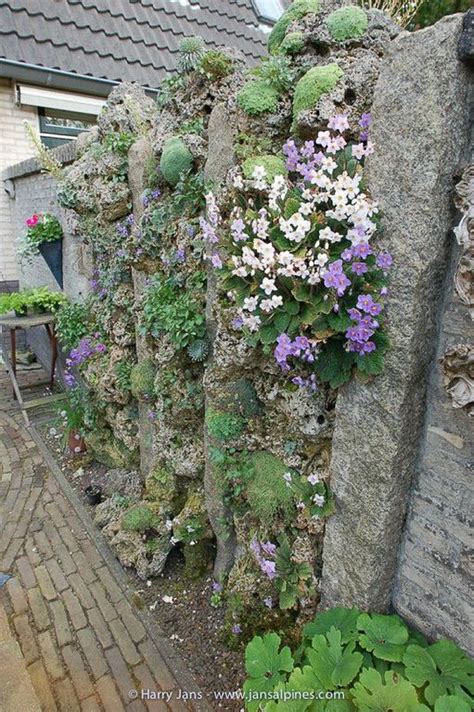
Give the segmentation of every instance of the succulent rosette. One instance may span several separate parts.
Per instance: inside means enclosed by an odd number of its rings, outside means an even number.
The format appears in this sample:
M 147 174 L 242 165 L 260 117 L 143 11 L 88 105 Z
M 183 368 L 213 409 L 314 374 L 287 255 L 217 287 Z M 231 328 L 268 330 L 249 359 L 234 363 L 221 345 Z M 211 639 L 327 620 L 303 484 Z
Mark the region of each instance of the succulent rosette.
M 346 116 L 338 114 L 329 121 L 327 130 L 300 145 L 290 138 L 283 147 L 287 173 L 268 180 L 265 167 L 257 165 L 248 181 L 239 174 L 234 175 L 235 200 L 228 219 L 222 219 L 212 193 L 207 196 L 207 218 L 201 220 L 202 237 L 207 242 L 211 264 L 219 270 L 223 294 L 235 309 L 234 328 L 242 330 L 250 342 L 273 351 L 276 362 L 296 386 L 314 391 L 320 381 L 337 387 L 347 381 L 355 371 L 373 376 L 382 370 L 387 341 L 383 328 L 387 273 L 392 263 L 392 257 L 374 246 L 378 225 L 378 206 L 364 187 L 363 170 L 364 159 L 375 149 L 368 138 L 369 114 L 360 120 L 361 133 L 359 142 L 348 140 L 349 126 Z

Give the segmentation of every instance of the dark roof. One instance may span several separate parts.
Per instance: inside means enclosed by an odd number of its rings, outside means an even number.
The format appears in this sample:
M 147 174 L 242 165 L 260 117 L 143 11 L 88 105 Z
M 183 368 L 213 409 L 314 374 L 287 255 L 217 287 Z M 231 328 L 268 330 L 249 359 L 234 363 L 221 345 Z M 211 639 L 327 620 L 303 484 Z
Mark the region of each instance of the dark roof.
M 0 0 L 0 58 L 62 71 L 115 81 L 134 81 L 144 86 L 157 87 L 165 73 L 175 68 L 179 43 L 184 37 L 200 35 L 208 46 L 228 45 L 240 50 L 246 55 L 250 63 L 254 63 L 266 50 L 266 35 L 259 27 L 259 19 L 251 0 Z

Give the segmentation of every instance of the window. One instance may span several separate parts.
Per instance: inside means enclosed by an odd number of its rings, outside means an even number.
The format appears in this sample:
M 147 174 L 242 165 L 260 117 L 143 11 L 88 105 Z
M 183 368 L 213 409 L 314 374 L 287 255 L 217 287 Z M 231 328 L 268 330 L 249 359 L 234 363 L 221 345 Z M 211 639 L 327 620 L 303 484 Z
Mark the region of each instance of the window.
M 285 9 L 285 5 L 284 0 L 253 0 L 255 7 L 260 19 L 272 23 L 276 22 L 281 16 Z
M 96 117 L 89 114 L 75 113 L 61 110 L 40 108 L 38 109 L 39 116 L 40 134 L 43 144 L 49 148 L 53 148 L 60 145 L 68 142 L 76 138 L 80 132 L 89 130 L 96 122 Z

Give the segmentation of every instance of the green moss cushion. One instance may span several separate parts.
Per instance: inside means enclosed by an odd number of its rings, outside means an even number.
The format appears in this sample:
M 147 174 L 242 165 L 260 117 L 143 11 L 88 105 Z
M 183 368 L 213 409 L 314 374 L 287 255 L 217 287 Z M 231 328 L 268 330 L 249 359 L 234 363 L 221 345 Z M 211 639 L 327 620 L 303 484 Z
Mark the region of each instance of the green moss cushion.
M 271 112 L 276 110 L 278 105 L 279 94 L 277 90 L 270 86 L 264 80 L 255 80 L 247 82 L 239 92 L 237 96 L 237 102 L 240 108 L 248 114 L 252 116 L 261 114 L 267 112 Z
M 299 53 L 304 47 L 305 43 L 303 35 L 301 32 L 291 32 L 285 36 L 280 46 L 280 51 L 285 54 L 290 54 L 290 55 Z
M 251 179 L 254 170 L 256 166 L 263 166 L 266 172 L 266 179 L 270 184 L 277 175 L 286 175 L 287 173 L 284 160 L 278 156 L 270 155 L 258 155 L 260 156 L 250 157 L 243 162 L 243 171 L 245 179 Z
M 133 396 L 138 399 L 145 399 L 153 395 L 154 389 L 155 367 L 153 362 L 150 358 L 133 366 L 130 376 L 131 390 Z
M 300 111 L 314 107 L 317 103 L 323 94 L 330 92 L 336 85 L 343 75 L 343 70 L 335 63 L 312 68 L 299 80 L 296 86 L 293 102 L 293 116 L 296 121 Z
M 310 13 L 315 13 L 319 11 L 319 0 L 295 0 L 277 22 L 274 26 L 268 40 L 268 49 L 270 53 L 275 53 L 279 48 L 285 36 L 287 29 L 293 21 L 300 19 Z
M 178 137 L 172 137 L 165 142 L 160 161 L 160 169 L 165 180 L 171 185 L 176 185 L 182 173 L 189 171 L 193 163 L 193 157 L 190 151 L 187 147 L 182 139 Z
M 368 21 L 366 12 L 361 8 L 354 6 L 347 6 L 339 9 L 330 14 L 326 21 L 327 26 L 333 39 L 340 41 L 359 38 L 367 32 Z

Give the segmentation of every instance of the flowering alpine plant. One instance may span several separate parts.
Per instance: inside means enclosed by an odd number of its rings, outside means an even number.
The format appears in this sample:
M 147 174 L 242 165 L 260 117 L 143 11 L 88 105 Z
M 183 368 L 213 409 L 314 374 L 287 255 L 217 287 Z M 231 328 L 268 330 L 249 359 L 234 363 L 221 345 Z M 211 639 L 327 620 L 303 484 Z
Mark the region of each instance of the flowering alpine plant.
M 361 133 L 359 142 L 347 139 L 349 126 L 346 115 L 340 114 L 330 119 L 326 130 L 301 145 L 291 138 L 283 145 L 287 174 L 268 178 L 264 166 L 256 166 L 250 181 L 237 174 L 234 178 L 235 201 L 228 220 L 222 217 L 213 194 L 206 195 L 207 217 L 201 220 L 201 237 L 206 244 L 211 264 L 219 271 L 223 293 L 235 308 L 233 328 L 241 330 L 253 345 L 261 343 L 267 351 L 271 349 L 277 364 L 296 386 L 314 393 L 319 382 L 327 382 L 334 388 L 349 380 L 354 370 L 366 375 L 381 373 L 387 341 L 383 328 L 387 273 L 393 263 L 390 254 L 376 249 L 373 239 L 377 231 L 378 207 L 367 192 L 363 180 L 363 159 L 375 150 L 367 135 L 371 116 L 365 113 L 360 120 Z

